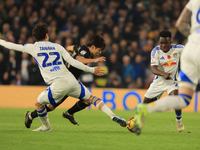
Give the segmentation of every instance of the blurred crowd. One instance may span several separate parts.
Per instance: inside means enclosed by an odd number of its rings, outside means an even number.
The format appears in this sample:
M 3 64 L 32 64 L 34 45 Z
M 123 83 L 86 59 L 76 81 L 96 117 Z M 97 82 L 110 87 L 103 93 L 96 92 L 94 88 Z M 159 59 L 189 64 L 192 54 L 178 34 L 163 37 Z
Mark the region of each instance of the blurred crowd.
M 49 30 L 50 41 L 61 44 L 64 47 L 77 44 L 83 45 L 92 34 L 99 34 L 103 36 L 106 43 L 106 47 L 102 54 L 106 59 L 105 63 L 101 62 L 97 64 L 88 64 L 92 66 L 96 65 L 101 66 L 106 70 L 106 74 L 100 77 L 94 76 L 89 73 L 83 73 L 80 79 L 87 87 L 102 87 L 125 88 L 148 88 L 154 77 L 150 69 L 150 54 L 152 49 L 159 44 L 159 32 L 163 30 L 169 30 L 172 34 L 172 42 L 175 44 L 185 44 L 186 40 L 175 28 L 175 24 L 177 19 L 188 0 L 4 0 L 0 1 L 0 38 L 12 42 L 20 44 L 33 43 L 35 42 L 30 33 L 37 22 L 42 21 L 47 23 Z M 17 52 L 0 46 L 0 84 L 5 85 L 45 85 L 36 62 L 31 56 L 26 53 Z

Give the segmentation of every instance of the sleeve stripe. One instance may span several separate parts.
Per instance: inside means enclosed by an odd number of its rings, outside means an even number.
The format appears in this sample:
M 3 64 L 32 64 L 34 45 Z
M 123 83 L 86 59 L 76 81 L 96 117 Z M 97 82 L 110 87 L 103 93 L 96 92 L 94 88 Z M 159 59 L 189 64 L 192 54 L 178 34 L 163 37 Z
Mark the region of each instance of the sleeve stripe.
M 155 56 L 156 51 L 159 50 L 160 50 L 160 46 L 158 46 L 154 48 L 151 53 L 151 56 Z

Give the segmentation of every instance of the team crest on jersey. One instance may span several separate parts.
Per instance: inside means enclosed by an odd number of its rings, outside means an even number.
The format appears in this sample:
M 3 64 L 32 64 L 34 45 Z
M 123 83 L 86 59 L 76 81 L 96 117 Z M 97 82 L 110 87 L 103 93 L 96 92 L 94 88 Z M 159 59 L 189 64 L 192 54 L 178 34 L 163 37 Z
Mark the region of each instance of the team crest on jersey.
M 84 51 L 83 49 L 80 53 L 80 54 L 85 55 L 86 53 L 85 49 Z
M 175 53 L 172 55 L 176 58 L 177 57 L 177 53 Z

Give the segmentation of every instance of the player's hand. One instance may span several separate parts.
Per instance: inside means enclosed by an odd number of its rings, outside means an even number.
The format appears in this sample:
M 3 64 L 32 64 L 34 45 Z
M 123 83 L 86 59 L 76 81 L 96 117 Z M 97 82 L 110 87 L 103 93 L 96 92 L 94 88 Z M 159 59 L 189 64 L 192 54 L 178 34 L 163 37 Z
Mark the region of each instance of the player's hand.
M 94 67 L 95 69 L 94 74 L 98 76 L 101 76 L 105 74 L 105 70 L 104 70 L 100 67 Z
M 98 62 L 102 62 L 106 61 L 106 58 L 102 56 L 103 57 L 99 57 L 95 59 L 96 64 Z
M 174 80 L 169 76 L 173 74 L 171 73 L 164 73 L 163 76 L 166 80 Z

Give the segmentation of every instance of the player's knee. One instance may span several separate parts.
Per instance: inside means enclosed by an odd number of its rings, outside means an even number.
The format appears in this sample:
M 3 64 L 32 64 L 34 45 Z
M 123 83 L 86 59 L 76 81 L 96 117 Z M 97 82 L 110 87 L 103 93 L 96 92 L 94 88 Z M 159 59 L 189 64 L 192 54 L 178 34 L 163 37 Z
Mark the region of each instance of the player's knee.
M 88 100 L 82 101 L 84 103 L 89 106 L 90 104 L 91 106 L 91 100 L 89 98 Z
M 143 103 L 150 103 L 155 101 L 156 100 L 158 99 L 156 98 L 150 99 L 145 97 L 143 101 Z
M 182 98 L 185 102 L 187 106 L 190 104 L 192 97 L 186 94 L 183 94 L 179 93 L 179 96 L 182 97 Z
M 83 102 L 88 105 L 91 105 L 93 96 L 91 94 L 89 98 L 90 99 L 83 101 Z
M 144 103 L 149 103 L 148 99 L 144 99 L 143 102 Z
M 38 102 L 35 102 L 36 109 L 44 109 L 42 108 L 46 107 Z
M 47 106 L 51 111 L 55 110 L 56 107 L 55 107 L 50 104 L 47 105 Z
M 91 105 L 91 103 L 83 100 L 79 100 L 77 103 L 77 104 L 80 109 L 84 109 L 89 106 Z

